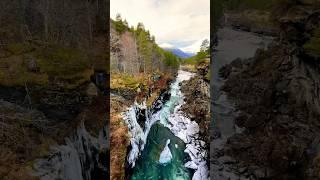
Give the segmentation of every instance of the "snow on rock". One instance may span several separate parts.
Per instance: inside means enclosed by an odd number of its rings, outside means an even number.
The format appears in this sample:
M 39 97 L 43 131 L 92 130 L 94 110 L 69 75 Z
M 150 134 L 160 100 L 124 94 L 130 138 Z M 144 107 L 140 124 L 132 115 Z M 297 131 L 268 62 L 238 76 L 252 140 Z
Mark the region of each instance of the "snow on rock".
M 185 166 L 186 167 L 192 169 L 198 169 L 198 168 L 197 164 L 192 161 L 190 161 L 186 163 Z
M 131 149 L 129 153 L 128 154 L 128 158 L 127 160 L 129 164 L 133 167 L 135 166 L 135 162 L 138 158 L 140 154 L 143 150 L 146 143 L 147 137 L 150 130 L 152 126 L 157 120 L 159 116 L 159 113 L 157 113 L 153 114 L 152 118 L 149 118 L 151 113 L 150 112 L 147 108 L 145 100 L 142 104 L 138 104 L 136 101 L 124 114 L 123 112 L 123 118 L 125 121 L 128 127 L 129 132 L 129 136 L 131 137 L 130 143 L 131 145 Z M 144 125 L 145 125 L 144 129 L 141 127 L 137 120 L 138 115 L 143 111 L 141 110 L 144 110 L 146 119 Z
M 129 130 L 129 134 L 131 137 L 130 144 L 131 142 L 131 150 L 128 155 L 128 162 L 134 167 L 136 159 L 138 158 L 140 151 L 140 142 L 146 142 L 144 141 L 145 137 L 145 134 L 143 130 L 137 121 L 137 114 L 139 109 L 140 109 L 139 105 L 135 103 L 132 107 L 130 107 L 128 111 L 124 114 L 124 119 L 127 124 Z
M 172 158 L 172 154 L 169 147 L 170 141 L 170 139 L 168 139 L 166 145 L 164 149 L 161 153 L 160 155 L 159 162 L 160 164 L 165 165 L 171 162 Z
M 200 164 L 199 165 L 196 171 L 193 176 L 192 180 L 208 180 L 209 178 L 209 173 L 208 168 L 205 162 L 203 162 Z

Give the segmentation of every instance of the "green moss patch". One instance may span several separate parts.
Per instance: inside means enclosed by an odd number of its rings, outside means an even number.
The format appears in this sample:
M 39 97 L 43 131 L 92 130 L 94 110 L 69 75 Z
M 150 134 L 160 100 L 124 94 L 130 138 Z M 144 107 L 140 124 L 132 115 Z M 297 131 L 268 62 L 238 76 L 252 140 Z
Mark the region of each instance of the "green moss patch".
M 88 56 L 84 53 L 82 51 L 70 48 L 52 47 L 48 48 L 46 48 L 41 52 L 38 55 L 38 61 L 40 69 L 41 72 L 45 72 L 46 73 L 50 76 L 56 76 L 63 77 L 61 76 L 71 75 L 75 73 L 81 72 L 89 68 L 90 68 L 89 60 Z
M 313 33 L 311 38 L 310 39 L 304 46 L 304 48 L 309 55 L 317 58 L 320 58 L 320 28 L 317 28 Z
M 28 43 L 12 43 L 7 45 L 6 44 L 5 49 L 12 54 L 17 55 L 23 54 L 29 52 L 33 51 L 35 49 Z

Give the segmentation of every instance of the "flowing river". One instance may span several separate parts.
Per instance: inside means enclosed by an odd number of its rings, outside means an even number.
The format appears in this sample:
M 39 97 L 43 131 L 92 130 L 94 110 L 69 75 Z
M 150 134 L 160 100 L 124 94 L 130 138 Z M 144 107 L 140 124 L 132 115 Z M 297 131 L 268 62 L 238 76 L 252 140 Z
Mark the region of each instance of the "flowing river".
M 206 143 L 199 139 L 199 127 L 197 123 L 188 119 L 180 109 L 184 102 L 184 96 L 180 89 L 181 82 L 189 80 L 195 74 L 180 70 L 176 79 L 171 85 L 169 90 L 170 96 L 169 100 L 165 101 L 160 98 L 154 107 L 150 109 L 146 107 L 145 103 L 133 105 L 123 116 L 128 126 L 131 137 L 131 149 L 128 153 L 127 160 L 131 170 L 130 178 L 134 180 L 147 179 L 158 180 L 187 180 L 191 179 L 198 180 L 204 180 L 208 179 L 208 168 L 206 162 L 207 156 L 207 152 L 204 147 Z M 138 120 L 141 116 L 144 117 L 144 125 L 139 124 Z
M 219 77 L 219 70 L 225 65 L 230 63 L 237 58 L 245 59 L 253 57 L 258 48 L 266 48 L 271 42 L 273 38 L 258 35 L 253 33 L 235 30 L 230 27 L 225 27 L 220 29 L 218 33 L 219 43 L 213 56 L 213 60 L 211 65 L 212 69 L 211 78 L 212 80 L 210 89 L 212 93 L 211 95 L 212 99 L 211 104 L 212 113 L 211 111 L 212 121 L 211 128 L 215 134 L 212 134 L 213 139 L 210 145 L 211 160 L 210 171 L 210 177 L 213 179 L 239 179 L 240 177 L 231 170 L 224 167 L 228 165 L 223 164 L 223 162 L 230 157 L 226 157 L 222 156 L 217 159 L 217 154 L 224 151 L 223 148 L 229 137 L 236 133 L 240 133 L 241 129 L 236 126 L 234 120 L 237 115 L 237 111 L 234 106 L 234 103 L 229 100 L 225 92 L 221 91 L 220 89 L 226 81 Z M 248 178 L 240 178 L 244 180 Z

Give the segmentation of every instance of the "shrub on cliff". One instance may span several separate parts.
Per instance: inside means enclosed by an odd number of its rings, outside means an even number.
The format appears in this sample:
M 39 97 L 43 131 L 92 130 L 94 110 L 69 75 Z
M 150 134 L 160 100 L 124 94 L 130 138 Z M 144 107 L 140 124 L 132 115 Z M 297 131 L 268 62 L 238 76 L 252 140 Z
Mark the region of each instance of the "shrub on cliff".
M 316 58 L 320 58 L 320 28 L 317 28 L 312 34 L 312 36 L 308 42 L 304 45 L 304 49 L 306 50 L 307 54 Z

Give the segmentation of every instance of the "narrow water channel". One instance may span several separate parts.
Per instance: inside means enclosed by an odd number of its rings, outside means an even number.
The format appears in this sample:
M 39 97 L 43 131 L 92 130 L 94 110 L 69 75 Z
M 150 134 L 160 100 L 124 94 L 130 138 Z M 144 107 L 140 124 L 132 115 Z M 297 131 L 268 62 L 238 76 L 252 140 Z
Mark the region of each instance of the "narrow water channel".
M 164 103 L 159 111 L 152 113 L 152 110 L 147 110 L 144 128 L 142 128 L 137 121 L 137 117 L 142 108 L 147 108 L 143 105 L 135 105 L 129 109 L 125 116 L 125 119 L 129 128 L 129 134 L 132 136 L 131 143 L 132 150 L 128 153 L 128 160 L 132 170 L 131 179 L 136 180 L 150 179 L 155 180 L 184 180 L 195 179 L 204 180 L 208 179 L 208 169 L 206 163 L 207 153 L 204 147 L 205 143 L 199 138 L 199 127 L 196 122 L 194 122 L 187 118 L 180 109 L 184 102 L 184 96 L 180 90 L 181 82 L 189 80 L 194 74 L 184 71 L 179 71 L 176 79 L 171 85 L 169 90 L 170 96 L 169 100 Z

